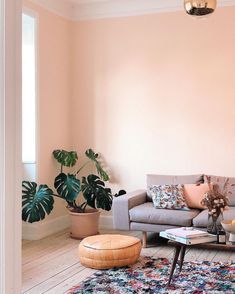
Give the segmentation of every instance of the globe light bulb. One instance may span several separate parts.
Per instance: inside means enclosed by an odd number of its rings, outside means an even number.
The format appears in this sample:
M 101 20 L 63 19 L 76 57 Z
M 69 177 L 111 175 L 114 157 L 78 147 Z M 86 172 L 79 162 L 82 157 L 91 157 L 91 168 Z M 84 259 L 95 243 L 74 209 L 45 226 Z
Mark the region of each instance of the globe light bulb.
M 216 7 L 217 1 L 215 0 L 184 0 L 184 7 L 186 11 L 189 15 L 196 16 L 204 16 L 213 13 Z

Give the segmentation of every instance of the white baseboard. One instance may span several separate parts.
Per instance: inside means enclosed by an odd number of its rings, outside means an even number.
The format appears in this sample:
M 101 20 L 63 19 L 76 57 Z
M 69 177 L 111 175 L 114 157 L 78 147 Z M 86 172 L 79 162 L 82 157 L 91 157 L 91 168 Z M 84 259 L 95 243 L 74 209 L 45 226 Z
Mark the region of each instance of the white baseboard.
M 51 220 L 35 223 L 32 224 L 24 222 L 22 224 L 22 238 L 26 240 L 39 240 L 53 234 L 63 230 L 69 227 L 70 226 L 70 222 L 69 215 L 64 215 Z M 100 223 L 99 225 L 100 229 L 110 230 L 113 229 L 113 219 L 111 215 L 109 216 L 105 215 L 101 215 L 100 218 Z
M 70 222 L 69 215 L 64 215 L 60 217 L 59 217 L 46 221 L 34 223 L 30 224 L 30 223 L 23 222 L 22 225 L 22 238 L 26 240 L 39 240 L 53 234 L 63 230 L 69 227 L 70 226 Z

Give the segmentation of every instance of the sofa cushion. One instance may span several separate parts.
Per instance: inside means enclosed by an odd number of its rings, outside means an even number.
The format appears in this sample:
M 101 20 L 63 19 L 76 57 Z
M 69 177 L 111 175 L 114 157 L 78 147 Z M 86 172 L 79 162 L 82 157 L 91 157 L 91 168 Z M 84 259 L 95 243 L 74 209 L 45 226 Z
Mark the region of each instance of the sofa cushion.
M 187 205 L 191 208 L 202 209 L 208 208 L 201 204 L 201 202 L 204 197 L 205 193 L 209 191 L 209 187 L 208 183 L 204 183 L 206 184 L 199 184 L 201 185 L 193 184 L 185 184 L 184 187 L 184 193 Z
M 184 186 L 182 185 L 154 185 L 149 188 L 150 189 L 154 207 L 156 208 L 171 209 L 189 210 L 188 205 L 187 207 L 186 201 L 184 195 Z
M 148 201 L 152 201 L 151 195 L 150 194 L 148 190 L 150 186 L 155 185 L 168 185 L 187 184 L 191 184 L 196 183 L 201 180 L 202 182 L 203 180 L 203 176 L 202 174 L 192 175 L 182 175 L 178 176 L 168 175 L 164 175 L 148 174 L 147 177 L 147 197 Z
M 209 176 L 211 179 L 211 183 L 212 181 L 213 185 L 218 185 L 219 191 L 220 192 L 222 193 L 224 188 L 224 185 L 227 179 L 230 181 L 228 181 L 227 192 L 227 196 L 229 200 L 229 206 L 235 206 L 235 178 L 233 177 L 224 177 L 211 175 L 205 175 L 204 177 L 204 181 L 207 182 L 207 181 L 206 177 Z
M 208 221 L 208 210 L 204 210 L 198 214 L 193 220 L 193 226 L 198 227 L 207 227 Z M 235 207 L 228 207 L 224 210 L 223 215 L 224 220 L 230 220 L 235 219 Z
M 200 212 L 199 210 L 191 209 L 187 211 L 182 210 L 178 210 L 158 209 L 154 208 L 152 202 L 147 202 L 145 203 L 140 205 L 132 208 L 129 212 L 130 216 L 130 221 L 142 223 L 169 225 L 186 226 L 191 226 L 192 224 L 192 219 L 197 216 Z

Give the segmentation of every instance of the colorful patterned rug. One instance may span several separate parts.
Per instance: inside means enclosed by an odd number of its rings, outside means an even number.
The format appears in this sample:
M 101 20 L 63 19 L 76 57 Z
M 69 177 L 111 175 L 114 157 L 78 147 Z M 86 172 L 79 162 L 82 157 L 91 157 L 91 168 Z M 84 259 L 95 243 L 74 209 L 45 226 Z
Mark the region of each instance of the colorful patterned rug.
M 194 294 L 209 293 L 214 294 L 218 293 L 235 294 L 235 263 L 224 264 L 219 262 L 210 262 L 206 261 L 200 262 L 184 262 L 183 268 L 181 273 L 176 269 L 171 285 L 167 287 L 166 285 L 168 280 L 171 262 L 166 259 L 154 259 L 150 257 L 142 257 L 137 264 L 130 267 L 118 268 L 107 270 L 99 271 L 80 284 L 75 286 L 66 293 L 69 294 L 86 294 L 90 293 L 101 294 L 138 294 L 147 293 L 151 294 L 166 293 L 175 293 Z

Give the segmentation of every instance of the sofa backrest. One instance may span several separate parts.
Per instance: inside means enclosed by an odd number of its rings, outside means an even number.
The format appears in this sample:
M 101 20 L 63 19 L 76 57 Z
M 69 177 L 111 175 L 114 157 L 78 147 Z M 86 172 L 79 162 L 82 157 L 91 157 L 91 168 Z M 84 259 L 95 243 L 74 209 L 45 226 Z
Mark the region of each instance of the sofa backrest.
M 149 193 L 148 194 L 149 188 L 150 186 L 155 185 L 168 185 L 187 184 L 192 184 L 196 183 L 201 180 L 203 180 L 203 176 L 202 174 L 190 175 L 164 175 L 148 174 L 147 177 L 147 197 L 148 201 L 152 201 L 152 199 Z
M 227 179 L 228 179 L 227 192 L 228 193 L 227 196 L 229 200 L 229 206 L 235 206 L 235 178 L 233 177 L 226 177 L 210 175 L 205 175 L 204 177 L 204 181 L 207 182 L 206 176 L 207 178 L 207 176 L 211 177 L 211 183 L 215 184 L 213 185 L 218 185 L 219 190 L 222 194 L 223 193 L 224 187 L 224 185 Z

